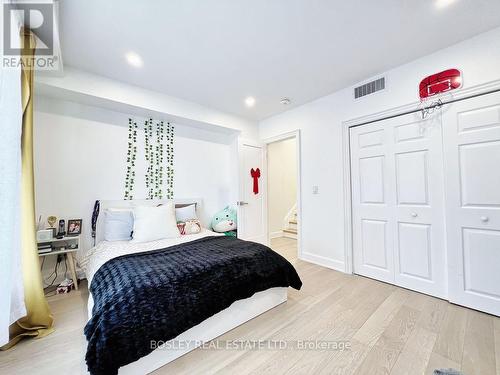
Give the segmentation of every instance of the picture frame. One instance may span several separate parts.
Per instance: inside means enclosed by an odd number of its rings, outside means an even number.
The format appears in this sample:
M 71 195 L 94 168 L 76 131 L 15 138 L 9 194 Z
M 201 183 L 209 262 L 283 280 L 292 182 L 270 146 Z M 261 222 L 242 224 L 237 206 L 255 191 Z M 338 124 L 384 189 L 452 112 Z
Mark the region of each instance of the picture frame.
M 68 221 L 67 232 L 67 236 L 77 236 L 81 234 L 82 230 L 82 219 L 69 219 Z

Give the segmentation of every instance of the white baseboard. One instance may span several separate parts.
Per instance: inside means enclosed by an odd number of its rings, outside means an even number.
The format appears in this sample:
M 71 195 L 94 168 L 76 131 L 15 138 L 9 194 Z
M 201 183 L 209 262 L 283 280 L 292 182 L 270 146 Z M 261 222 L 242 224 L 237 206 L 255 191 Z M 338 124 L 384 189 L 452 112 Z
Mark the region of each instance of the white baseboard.
M 345 264 L 343 261 L 332 259 L 325 257 L 305 252 L 303 252 L 300 257 L 300 259 L 309 262 L 345 273 Z
M 269 236 L 271 239 L 276 238 L 283 237 L 283 231 L 279 230 L 281 231 L 271 232 Z

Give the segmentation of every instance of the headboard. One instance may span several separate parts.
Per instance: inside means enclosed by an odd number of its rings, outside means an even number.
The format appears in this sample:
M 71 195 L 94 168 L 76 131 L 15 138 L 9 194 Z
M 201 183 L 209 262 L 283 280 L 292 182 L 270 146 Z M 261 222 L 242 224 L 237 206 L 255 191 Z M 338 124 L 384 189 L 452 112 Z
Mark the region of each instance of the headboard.
M 159 200 L 148 200 L 144 199 L 142 200 L 104 200 L 100 201 L 100 212 L 96 224 L 96 244 L 102 241 L 104 236 L 103 225 L 104 210 L 108 208 L 123 208 L 121 209 L 131 208 L 131 209 L 137 206 L 157 206 L 160 204 L 169 202 L 170 201 L 165 199 Z M 173 199 L 176 208 L 184 207 L 190 205 L 195 204 L 197 212 L 201 207 L 202 202 L 202 198 L 191 198 L 187 199 Z

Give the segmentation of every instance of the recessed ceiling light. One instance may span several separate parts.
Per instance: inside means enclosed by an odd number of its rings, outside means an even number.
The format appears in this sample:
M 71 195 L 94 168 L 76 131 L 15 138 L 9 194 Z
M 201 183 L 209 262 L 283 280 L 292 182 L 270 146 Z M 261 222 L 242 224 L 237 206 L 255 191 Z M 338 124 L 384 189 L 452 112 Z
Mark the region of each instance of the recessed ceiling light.
M 456 1 L 457 0 L 436 0 L 435 4 L 438 9 L 442 9 L 447 7 Z
M 129 52 L 125 54 L 126 59 L 129 64 L 134 67 L 139 68 L 143 66 L 143 61 L 142 59 L 137 53 L 133 52 Z
M 281 99 L 280 102 L 283 105 L 287 105 L 291 104 L 291 99 L 286 97 L 285 97 Z
M 254 106 L 256 101 L 255 98 L 250 96 L 245 99 L 245 105 L 248 107 L 252 107 Z

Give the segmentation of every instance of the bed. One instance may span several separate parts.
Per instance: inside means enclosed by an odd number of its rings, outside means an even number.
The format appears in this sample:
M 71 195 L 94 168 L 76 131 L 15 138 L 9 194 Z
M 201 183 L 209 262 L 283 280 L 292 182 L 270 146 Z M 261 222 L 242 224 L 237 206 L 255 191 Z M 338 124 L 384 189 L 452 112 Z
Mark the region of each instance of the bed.
M 206 229 L 197 234 L 144 243 L 132 243 L 128 241 L 101 242 L 100 229 L 102 222 L 97 220 L 97 246 L 78 254 L 79 265 L 85 270 L 89 285 L 88 313 L 90 317 L 84 331 L 88 341 L 86 359 L 89 370 L 92 374 L 143 374 L 151 372 L 186 353 L 276 306 L 286 301 L 288 286 L 300 289 L 301 281 L 292 265 L 279 255 L 263 245 L 222 236 Z M 101 211 L 107 208 L 128 208 L 143 204 L 156 205 L 161 201 L 101 201 Z M 175 201 L 177 206 L 195 203 L 199 209 L 202 200 Z

